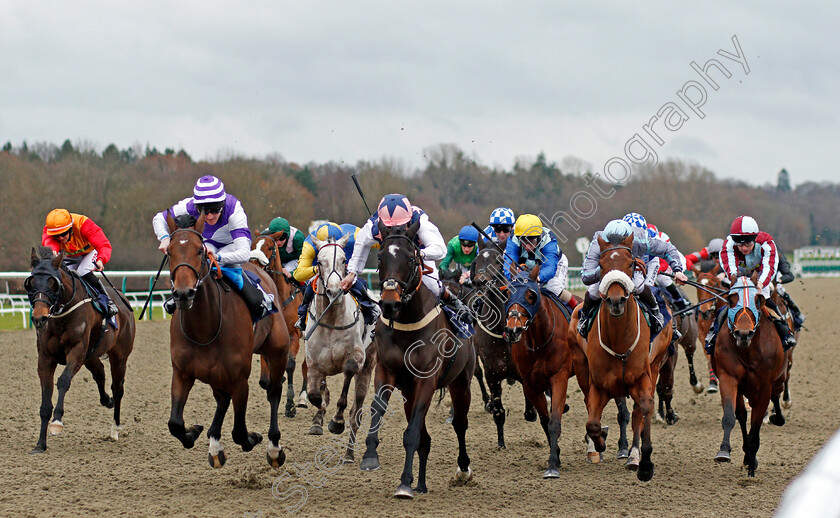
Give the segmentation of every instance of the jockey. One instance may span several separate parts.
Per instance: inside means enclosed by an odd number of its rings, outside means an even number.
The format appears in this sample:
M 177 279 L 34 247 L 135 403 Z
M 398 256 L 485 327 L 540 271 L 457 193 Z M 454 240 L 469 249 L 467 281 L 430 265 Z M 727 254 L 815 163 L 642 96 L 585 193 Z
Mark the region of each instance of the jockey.
M 342 288 L 346 290 L 355 283 L 358 273 L 363 269 L 371 248 L 375 245 L 383 243 L 379 227 L 379 222 L 388 227 L 409 226 L 419 221 L 419 229 L 415 236 L 415 243 L 419 249 L 426 269 L 436 270 L 435 261 L 443 259 L 446 255 L 446 245 L 440 231 L 429 219 L 427 214 L 418 207 L 412 206 L 405 196 L 398 194 L 390 194 L 383 197 L 378 206 L 377 212 L 372 215 L 358 233 L 352 257 L 348 261 L 348 274 L 342 281 Z M 443 285 L 439 279 L 429 274 L 424 274 L 421 279 L 424 285 L 445 304 L 453 308 L 457 315 L 468 323 L 471 323 L 471 314 L 463 303 Z
M 270 223 L 269 227 L 260 233 L 262 235 L 269 235 L 275 240 L 283 272 L 287 279 L 291 278 L 300 258 L 306 237 L 305 233 L 294 227 L 289 224 L 288 220 L 282 217 L 276 217 Z
M 463 226 L 458 235 L 452 238 L 447 245 L 447 255 L 441 262 L 439 266 L 439 277 L 442 278 L 456 276 L 461 284 L 469 282 L 470 272 L 470 268 L 477 255 L 477 242 L 479 238 L 479 234 L 478 230 L 471 226 Z M 456 268 L 450 273 L 450 265 L 454 260 Z
M 185 198 L 166 210 L 157 213 L 153 219 L 153 227 L 162 253 L 166 254 L 170 242 L 167 215 L 176 218 L 187 215 L 197 219 L 203 214 L 204 224 L 202 235 L 208 256 L 218 262 L 219 266 L 241 270 L 242 264 L 249 261 L 251 248 L 251 233 L 248 227 L 247 216 L 238 199 L 225 192 L 224 185 L 216 176 L 206 175 L 198 179 L 193 191 L 193 197 Z M 243 280 L 242 295 L 252 312 L 256 313 L 263 300 L 263 294 L 249 282 Z M 176 307 L 172 299 L 168 299 L 164 306 L 171 315 Z
M 707 272 L 714 268 L 714 265 L 719 263 L 719 256 L 725 240 L 719 238 L 715 238 L 710 241 L 708 245 L 699 251 L 685 256 L 686 262 L 687 270 L 691 270 L 695 264 L 699 263 L 702 271 Z
M 658 263 L 656 266 L 657 272 L 655 279 L 655 285 L 663 289 L 668 293 L 676 308 L 679 311 L 686 309 L 691 305 L 677 285 L 675 285 L 671 276 L 662 273 L 669 273 L 670 268 L 667 262 L 662 258 L 655 258 Z M 653 235 L 649 228 L 649 236 L 670 243 L 670 237 L 664 232 L 654 231 Z M 678 251 L 681 261 L 684 267 L 684 271 L 686 271 L 686 262 L 683 255 Z
M 54 209 L 46 216 L 46 222 L 42 232 L 42 245 L 51 248 L 55 254 L 63 251 L 65 255 L 63 263 L 69 270 L 73 270 L 92 287 L 98 290 L 101 295 L 100 302 L 107 308 L 108 316 L 113 316 L 118 313 L 118 309 L 114 303 L 108 296 L 100 281 L 93 272 L 103 270 L 105 265 L 110 259 L 112 251 L 112 246 L 101 228 L 86 216 L 69 212 L 65 209 Z
M 756 221 L 751 216 L 739 216 L 732 223 L 730 232 L 720 253 L 720 263 L 728 278 L 740 275 L 750 275 L 754 272 L 758 272 L 758 279 L 756 286 L 765 299 L 765 305 L 776 313 L 771 318 L 782 340 L 785 351 L 796 345 L 795 337 L 784 319 L 779 317 L 780 313 L 776 305 L 770 298 L 770 285 L 776 273 L 779 261 L 775 242 L 770 234 L 760 231 Z M 712 330 L 708 333 L 705 348 L 711 355 L 717 334 L 728 312 L 728 307 L 724 306 L 719 311 Z
M 624 220 L 611 220 L 602 231 L 596 232 L 585 257 L 581 274 L 582 282 L 588 287 L 583 306 L 580 311 L 578 331 L 584 338 L 592 315 L 600 300 L 601 269 L 599 264 L 601 253 L 598 236 L 611 243 L 619 243 L 630 235 L 634 236 L 631 252 L 634 258 L 641 259 L 648 255 L 665 258 L 670 268 L 675 272 L 674 277 L 678 283 L 684 283 L 688 280 L 684 273 L 679 253 L 673 245 L 659 239 L 650 239 L 646 228 L 633 227 Z M 651 289 L 651 285 L 639 271 L 633 270 L 634 293 L 649 310 L 651 317 L 651 337 L 661 330 L 664 321 L 655 298 Z
M 514 236 L 507 240 L 504 261 L 503 272 L 507 279 L 511 279 L 510 266 L 513 258 L 528 271 L 538 264 L 540 268 L 538 281 L 549 291 L 566 304 L 571 300 L 571 293 L 566 289 L 568 268 L 568 259 L 558 245 L 557 239 L 550 230 L 544 228 L 539 217 L 532 214 L 524 214 L 517 218 L 514 228 Z
M 318 274 L 318 266 L 313 264 L 317 259 L 318 251 L 315 247 L 314 238 L 325 242 L 329 237 L 337 241 L 346 235 L 351 236 L 343 249 L 347 262 L 352 255 L 355 245 L 355 239 L 360 229 L 354 225 L 347 223 L 339 225 L 330 221 L 320 225 L 306 237 L 297 267 L 294 272 L 294 279 L 301 283 L 307 283 L 302 301 L 298 309 L 299 318 L 295 326 L 305 332 L 308 309 L 314 297 L 315 291 L 312 283 L 307 282 Z M 368 292 L 366 283 L 363 279 L 357 278 L 349 290 L 359 302 L 365 321 L 365 325 L 372 325 L 378 315 L 378 306 L 371 298 Z
M 793 281 L 795 277 L 791 271 L 789 262 L 781 250 L 777 248 L 777 252 L 779 259 L 779 264 L 776 279 L 775 289 L 783 300 L 790 311 L 794 321 L 795 327 L 797 330 L 801 328 L 806 318 L 791 297 L 786 291 L 782 285 Z
M 484 229 L 484 233 L 488 235 L 492 241 L 500 245 L 504 249 L 507 241 L 513 228 L 515 221 L 515 217 L 514 213 L 511 209 L 504 207 L 500 207 L 493 210 L 490 216 L 489 225 Z

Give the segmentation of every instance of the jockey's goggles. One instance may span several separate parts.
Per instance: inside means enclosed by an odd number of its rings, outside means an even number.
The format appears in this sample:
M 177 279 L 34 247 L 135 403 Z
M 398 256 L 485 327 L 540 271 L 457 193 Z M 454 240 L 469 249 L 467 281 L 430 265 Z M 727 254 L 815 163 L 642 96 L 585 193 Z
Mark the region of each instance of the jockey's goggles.
M 197 207 L 199 211 L 205 214 L 216 214 L 221 212 L 223 207 L 223 203 L 218 204 L 204 204 Z
M 732 239 L 735 243 L 740 244 L 747 244 L 751 243 L 755 241 L 756 237 L 752 235 L 731 235 Z
M 495 233 L 510 233 L 512 229 L 513 226 L 509 224 L 493 224 L 495 225 L 491 225 L 491 227 Z
M 477 244 L 475 241 L 467 240 L 463 240 L 463 238 L 460 242 L 461 246 L 466 248 L 473 247 Z
M 541 236 L 537 235 L 538 236 L 523 236 L 520 238 L 524 244 L 525 243 L 535 246 L 538 245 L 541 239 Z
M 55 236 L 56 238 L 60 238 L 65 237 L 69 239 L 72 233 L 72 226 L 71 228 L 64 232 Z

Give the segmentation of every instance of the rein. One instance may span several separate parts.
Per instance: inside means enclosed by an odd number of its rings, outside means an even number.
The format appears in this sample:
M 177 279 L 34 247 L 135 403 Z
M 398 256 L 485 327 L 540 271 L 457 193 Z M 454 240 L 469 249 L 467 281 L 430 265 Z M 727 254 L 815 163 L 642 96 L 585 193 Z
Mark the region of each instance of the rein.
M 293 301 L 301 290 L 299 286 L 291 281 L 282 271 L 282 265 L 279 271 L 275 269 L 276 265 L 274 262 L 275 258 L 279 256 L 278 250 L 278 246 L 275 239 L 269 235 L 260 235 L 260 238 L 270 240 L 272 249 L 270 256 L 268 257 L 266 265 L 261 265 L 262 269 L 271 275 L 281 276 L 284 281 L 292 287 L 291 292 L 288 298 L 281 303 L 281 308 L 284 309 Z
M 608 353 L 612 356 L 620 360 L 624 364 L 638 344 L 640 336 L 641 324 L 641 310 L 637 305 L 636 309 L 637 315 L 637 332 L 633 343 L 627 351 L 621 354 L 617 353 L 607 346 L 602 340 L 601 325 L 601 312 L 599 307 L 596 323 L 600 346 Z
M 418 261 L 418 247 L 409 237 L 401 234 L 392 234 L 382 239 L 382 245 L 380 255 L 385 249 L 384 242 L 390 239 L 394 239 L 398 238 L 405 239 L 411 246 L 413 250 L 410 269 L 411 277 L 406 281 L 392 277 L 382 280 L 381 287 L 382 291 L 395 290 L 399 285 L 402 289 L 400 296 L 400 302 L 404 305 L 409 302 L 419 289 L 422 282 L 422 278 L 424 274 L 432 273 L 432 269 L 427 269 L 422 261 Z M 413 284 L 413 288 L 408 288 Z

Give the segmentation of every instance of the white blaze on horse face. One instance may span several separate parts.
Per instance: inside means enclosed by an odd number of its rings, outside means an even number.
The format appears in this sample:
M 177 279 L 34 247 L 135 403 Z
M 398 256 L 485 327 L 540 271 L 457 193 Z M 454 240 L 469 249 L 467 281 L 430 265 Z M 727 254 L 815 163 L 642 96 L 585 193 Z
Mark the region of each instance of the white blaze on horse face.
M 699 282 L 703 285 L 707 285 L 709 284 L 709 280 L 707 279 L 703 279 Z
M 619 255 L 617 251 L 613 251 L 610 257 L 612 259 L 616 259 L 618 256 Z
M 388 249 L 389 253 L 395 258 L 397 257 L 397 251 L 400 249 L 398 245 L 394 244 L 390 244 Z
M 188 241 L 187 239 L 181 239 L 183 240 L 179 240 L 179 243 L 182 245 L 184 245 L 189 242 Z

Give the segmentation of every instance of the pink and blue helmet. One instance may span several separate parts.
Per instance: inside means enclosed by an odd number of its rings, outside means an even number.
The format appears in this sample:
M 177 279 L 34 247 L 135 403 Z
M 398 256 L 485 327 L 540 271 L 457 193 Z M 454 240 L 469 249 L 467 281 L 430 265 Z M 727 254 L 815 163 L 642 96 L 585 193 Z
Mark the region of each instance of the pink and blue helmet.
M 390 194 L 383 197 L 379 204 L 377 212 L 380 220 L 385 226 L 389 227 L 403 225 L 407 224 L 412 218 L 413 212 L 412 207 L 409 201 L 405 196 L 398 194 Z

